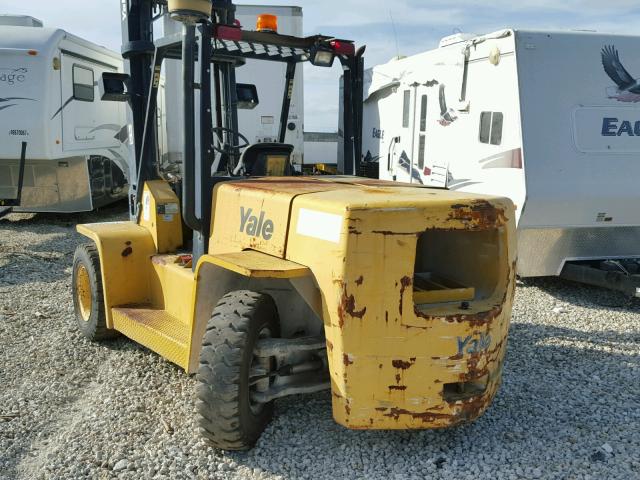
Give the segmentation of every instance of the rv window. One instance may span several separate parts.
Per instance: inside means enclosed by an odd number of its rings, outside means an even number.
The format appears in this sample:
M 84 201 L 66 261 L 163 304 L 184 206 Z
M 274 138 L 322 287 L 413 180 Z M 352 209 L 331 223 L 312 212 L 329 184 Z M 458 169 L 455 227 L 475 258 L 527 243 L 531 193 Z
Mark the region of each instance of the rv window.
M 426 131 L 426 127 L 427 105 L 427 95 L 422 95 L 421 102 L 421 106 L 420 127 L 420 131 L 422 132 Z
M 403 128 L 408 128 L 409 126 L 409 119 L 410 97 L 410 90 L 404 90 L 403 105 L 403 120 L 402 124 Z
M 492 118 L 491 134 L 490 139 L 490 143 L 494 145 L 500 145 L 501 143 L 503 122 L 503 114 L 500 112 L 494 112 Z
M 419 136 L 419 141 L 418 162 L 418 166 L 421 172 L 422 172 L 424 168 L 425 154 L 426 140 L 426 136 L 423 134 Z
M 94 73 L 91 69 L 77 65 L 73 65 L 73 98 L 77 100 L 90 102 L 94 102 Z
M 482 143 L 489 143 L 491 122 L 491 112 L 481 112 L 480 120 L 480 124 L 479 141 Z

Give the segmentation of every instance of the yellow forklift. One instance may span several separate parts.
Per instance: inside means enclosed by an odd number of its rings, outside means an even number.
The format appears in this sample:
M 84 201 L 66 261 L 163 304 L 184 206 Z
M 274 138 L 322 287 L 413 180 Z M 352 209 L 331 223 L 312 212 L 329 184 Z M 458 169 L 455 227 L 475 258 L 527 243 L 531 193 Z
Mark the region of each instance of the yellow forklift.
M 196 376 L 199 423 L 202 435 L 215 447 L 231 450 L 251 449 L 272 417 L 274 399 L 331 389 L 333 417 L 340 424 L 351 429 L 416 429 L 449 427 L 474 420 L 489 406 L 499 387 L 514 292 L 516 258 L 514 208 L 509 200 L 356 177 L 352 175 L 360 159 L 363 52 L 348 41 L 320 35 L 300 38 L 278 34 L 274 16 L 260 16 L 255 31 L 242 28 L 234 19 L 234 6 L 230 0 L 123 0 L 123 50 L 128 74 L 104 74 L 99 84 L 103 100 L 129 101 L 137 176 L 131 183 L 131 221 L 78 225 L 77 230 L 91 240 L 76 250 L 73 267 L 73 297 L 77 327 L 92 341 L 124 334 Z M 345 173 L 340 176 L 296 176 L 290 161 L 292 147 L 283 143 L 295 67 L 302 62 L 328 67 L 338 60 L 343 68 Z M 248 58 L 286 63 L 280 142 L 251 145 L 238 129 L 237 108 L 260 101 L 254 86 L 235 84 L 235 72 Z M 183 173 L 180 183 L 170 183 L 158 175 L 155 104 L 163 59 L 181 59 L 183 67 L 184 124 Z M 151 25 L 160 13 L 184 23 L 182 34 L 154 40 Z

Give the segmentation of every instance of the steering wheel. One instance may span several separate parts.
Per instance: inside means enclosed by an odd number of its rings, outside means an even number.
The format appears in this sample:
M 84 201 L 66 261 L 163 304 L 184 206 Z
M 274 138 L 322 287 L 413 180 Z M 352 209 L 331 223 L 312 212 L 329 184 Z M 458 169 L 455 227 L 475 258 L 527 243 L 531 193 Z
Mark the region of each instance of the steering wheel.
M 249 146 L 250 142 L 244 135 L 237 131 L 224 127 L 214 127 L 212 130 L 215 134 L 213 149 L 219 153 L 224 154 L 228 154 L 231 150 L 238 149 L 243 149 Z M 224 131 L 228 133 L 232 136 L 236 136 L 245 143 L 242 144 L 234 145 L 228 144 L 220 140 Z

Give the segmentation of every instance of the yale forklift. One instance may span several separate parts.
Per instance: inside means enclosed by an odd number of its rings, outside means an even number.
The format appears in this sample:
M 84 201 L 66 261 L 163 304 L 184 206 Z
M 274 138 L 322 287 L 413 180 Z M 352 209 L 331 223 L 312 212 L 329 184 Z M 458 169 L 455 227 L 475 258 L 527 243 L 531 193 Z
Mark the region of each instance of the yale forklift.
M 91 240 L 76 250 L 73 266 L 73 299 L 77 326 L 89 340 L 103 340 L 122 334 L 197 376 L 197 412 L 201 434 L 214 447 L 232 450 L 251 449 L 272 417 L 274 399 L 330 389 L 334 420 L 349 429 L 415 429 L 448 427 L 475 420 L 490 405 L 500 383 L 515 284 L 515 209 L 509 200 L 352 176 L 360 160 L 363 52 L 350 41 L 319 35 L 301 38 L 277 34 L 277 18 L 261 14 L 254 31 L 237 24 L 231 0 L 123 0 L 123 52 L 127 65 L 127 74 L 104 74 L 100 84 L 102 99 L 130 103 L 131 143 L 136 159 L 136 178 L 132 180 L 130 221 L 79 225 L 76 229 Z M 290 161 L 292 147 L 283 143 L 295 67 L 302 62 L 328 67 L 338 60 L 343 68 L 345 165 L 343 175 L 296 176 Z M 235 83 L 235 71 L 248 59 L 283 62 L 286 66 L 279 143 L 250 144 L 239 129 L 237 110 L 242 103 L 260 102 L 254 87 Z M 167 182 L 158 172 L 155 105 L 163 60 L 180 59 L 183 67 L 183 175 L 179 184 Z M 184 24 L 182 34 L 153 39 L 152 20 L 163 13 Z

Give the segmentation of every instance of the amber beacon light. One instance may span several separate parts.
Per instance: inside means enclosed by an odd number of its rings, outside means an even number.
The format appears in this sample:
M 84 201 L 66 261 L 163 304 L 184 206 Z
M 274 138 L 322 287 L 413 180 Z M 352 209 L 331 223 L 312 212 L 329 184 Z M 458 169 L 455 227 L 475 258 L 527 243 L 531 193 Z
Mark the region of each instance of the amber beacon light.
M 268 32 L 277 33 L 278 28 L 277 27 L 277 16 L 270 14 L 260 14 L 257 18 L 256 30 L 262 32 Z

